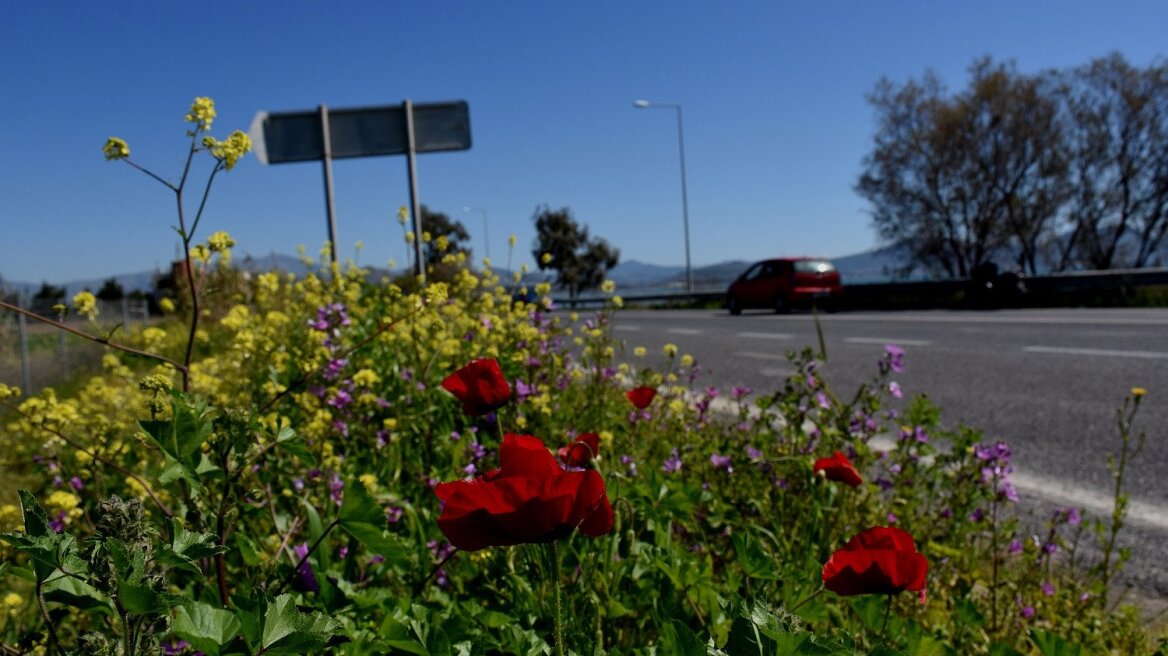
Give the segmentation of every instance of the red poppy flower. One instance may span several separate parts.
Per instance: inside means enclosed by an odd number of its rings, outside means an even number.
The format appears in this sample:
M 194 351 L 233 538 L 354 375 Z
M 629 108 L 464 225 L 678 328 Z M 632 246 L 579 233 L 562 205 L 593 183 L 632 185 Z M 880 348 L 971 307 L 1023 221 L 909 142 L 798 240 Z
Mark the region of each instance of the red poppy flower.
M 639 409 L 643 409 L 647 407 L 656 396 L 657 392 L 655 388 L 647 386 L 641 386 L 627 392 L 626 396 L 633 405 Z
M 442 387 L 451 393 L 462 402 L 464 412 L 472 416 L 483 415 L 505 405 L 511 397 L 511 388 L 504 377 L 496 360 L 492 358 L 474 360 L 441 381 Z
M 831 457 L 816 460 L 813 467 L 815 473 L 824 472 L 826 479 L 844 483 L 853 487 L 858 486 L 864 481 L 849 459 L 837 450 Z
M 833 553 L 822 569 L 822 580 L 826 588 L 843 596 L 866 594 L 896 594 L 905 590 L 918 592 L 923 604 L 928 563 L 924 556 L 917 551 L 912 536 L 905 531 L 895 527 L 875 527 L 864 531 L 852 538 L 841 548 Z
M 558 449 L 557 456 L 565 466 L 578 468 L 586 466 L 598 453 L 599 445 L 599 435 L 595 433 L 583 433 L 578 435 L 573 443 Z
M 489 471 L 477 479 L 438 484 L 433 491 L 445 503 L 437 525 L 452 545 L 466 551 L 475 551 L 491 546 L 505 546 L 523 543 L 547 543 L 566 537 L 578 527 L 583 534 L 594 537 L 609 533 L 613 525 L 613 511 L 608 499 L 603 478 L 596 470 L 566 471 L 559 465 L 540 439 L 533 436 L 506 434 L 499 450 L 500 468 Z

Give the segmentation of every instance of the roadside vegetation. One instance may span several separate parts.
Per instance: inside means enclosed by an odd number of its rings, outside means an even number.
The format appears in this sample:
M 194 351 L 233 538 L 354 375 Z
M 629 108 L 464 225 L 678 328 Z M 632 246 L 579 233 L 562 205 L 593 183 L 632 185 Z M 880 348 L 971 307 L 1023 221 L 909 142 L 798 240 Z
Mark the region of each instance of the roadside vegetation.
M 550 286 L 537 286 L 534 302 L 515 301 L 519 283 L 472 270 L 465 255 L 433 240 L 447 276 L 410 291 L 390 280 L 370 281 L 358 267 L 321 264 L 311 275 L 245 275 L 224 264 L 234 243 L 223 230 L 197 240 L 200 213 L 177 221 L 188 260 L 167 321 L 109 339 L 101 370 L 67 393 L 47 389 L 26 399 L 12 385 L 0 385 L 5 465 L 34 482 L 0 501 L 0 653 L 75 654 L 698 654 L 1161 654 L 1168 642 L 1142 626 L 1135 608 L 1119 606 L 1110 588 L 1126 557 L 1115 541 L 1126 514 L 1125 470 L 1144 442 L 1134 424 L 1145 391 L 1137 387 L 1120 403 L 1114 447 L 1115 513 L 1089 518 L 1076 508 L 1060 509 L 1037 536 L 1022 530 L 1015 515 L 1010 447 L 969 428 L 946 430 L 924 396 L 907 399 L 897 380 L 913 357 L 891 343 L 858 390 L 834 390 L 818 375 L 827 355 L 822 343 L 790 354 L 794 372 L 777 390 L 719 389 L 703 385 L 701 364 L 669 344 L 654 354 L 612 338 L 611 313 L 622 304 L 612 283 L 602 281 L 607 307 L 580 315 L 548 311 Z M 214 105 L 200 97 L 189 112 L 192 162 L 210 155 L 215 177 L 247 152 L 246 137 L 209 138 Z M 98 321 L 91 295 L 77 294 L 68 311 Z M 130 146 L 111 138 L 106 157 L 127 160 Z M 186 174 L 178 184 L 162 182 L 182 200 Z

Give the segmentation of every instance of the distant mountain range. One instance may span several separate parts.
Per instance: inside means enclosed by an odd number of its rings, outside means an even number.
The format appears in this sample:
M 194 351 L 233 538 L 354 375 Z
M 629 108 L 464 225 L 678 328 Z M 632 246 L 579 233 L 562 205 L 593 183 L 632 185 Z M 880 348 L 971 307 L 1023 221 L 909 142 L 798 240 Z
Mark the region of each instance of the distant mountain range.
M 656 265 L 633 260 L 621 261 L 607 276 L 623 290 L 655 288 L 685 288 L 685 267 L 677 265 Z M 904 261 L 893 248 L 884 248 L 832 259 L 845 283 L 864 282 L 889 279 L 896 268 L 902 266 Z M 163 271 L 142 271 L 105 277 L 51 283 L 65 288 L 67 298 L 84 289 L 96 291 L 111 277 L 117 281 L 127 293 L 134 290 L 151 291 L 155 277 Z M 300 275 L 307 272 L 308 268 L 298 257 L 279 253 L 272 253 L 264 255 L 237 255 L 233 261 L 235 265 L 253 272 L 260 272 L 278 269 Z M 733 260 L 693 268 L 694 287 L 707 289 L 727 285 L 752 263 L 744 260 Z M 35 294 L 41 287 L 41 283 L 3 280 L 3 284 L 7 289 L 30 295 Z M 530 284 L 552 278 L 551 272 L 537 271 L 528 273 L 524 282 Z M 495 272 L 505 279 L 510 279 L 510 271 L 496 268 Z M 377 274 L 401 272 L 378 269 Z

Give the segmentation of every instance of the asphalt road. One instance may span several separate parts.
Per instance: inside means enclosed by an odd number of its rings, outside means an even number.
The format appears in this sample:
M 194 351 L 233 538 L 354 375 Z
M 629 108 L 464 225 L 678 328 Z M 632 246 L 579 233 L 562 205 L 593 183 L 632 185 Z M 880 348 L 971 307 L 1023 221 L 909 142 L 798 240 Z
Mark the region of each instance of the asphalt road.
M 833 388 L 846 395 L 873 375 L 886 343 L 904 347 L 906 372 L 893 375 L 907 396 L 924 392 L 943 408 L 942 422 L 949 426 L 964 424 L 982 429 L 988 439 L 1002 439 L 1011 445 L 1024 512 L 1042 518 L 1057 506 L 1077 505 L 1095 516 L 1110 514 L 1113 483 L 1106 466 L 1106 454 L 1119 446 L 1115 408 L 1134 386 L 1147 388 L 1135 427 L 1148 435 L 1144 449 L 1130 467 L 1126 485 L 1132 499 L 1130 526 L 1123 541 L 1134 550 L 1127 577 L 1145 594 L 1168 599 L 1168 309 L 1058 309 L 1038 310 L 843 313 L 820 316 L 828 355 L 822 374 Z M 817 343 L 812 314 L 745 313 L 735 318 L 722 311 L 624 311 L 616 314 L 614 333 L 631 347 L 644 346 L 657 355 L 667 342 L 692 355 L 705 372 L 696 384 L 728 388 L 745 384 L 760 392 L 775 390 L 792 371 L 784 354 Z

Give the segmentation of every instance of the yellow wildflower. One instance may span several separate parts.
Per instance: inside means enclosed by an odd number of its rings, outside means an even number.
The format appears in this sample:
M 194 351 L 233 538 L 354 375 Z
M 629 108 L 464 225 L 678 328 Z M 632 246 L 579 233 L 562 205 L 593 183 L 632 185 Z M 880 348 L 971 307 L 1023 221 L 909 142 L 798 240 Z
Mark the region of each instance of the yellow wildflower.
M 645 356 L 647 352 L 646 348 L 642 346 L 638 346 L 633 349 L 634 356 L 639 358 Z
M 1146 388 L 1142 387 L 1132 387 L 1131 392 L 1132 396 L 1137 398 L 1142 397 L 1147 393 Z
M 611 280 L 605 279 L 601 285 L 602 292 L 610 294 L 615 291 L 615 282 Z
M 409 217 L 409 211 L 406 206 L 402 205 L 397 211 L 397 219 L 400 225 L 404 225 Z
M 551 263 L 552 259 L 553 259 L 551 254 L 546 252 L 541 255 L 540 259 L 541 263 L 546 265 Z
M 107 160 L 115 160 L 128 158 L 130 154 L 130 150 L 126 141 L 116 137 L 110 137 L 103 147 L 103 154 Z
M 207 241 L 207 245 L 212 252 L 220 252 L 235 246 L 235 241 L 226 231 L 218 231 L 209 236 Z
M 5 504 L 0 507 L 0 529 L 7 530 L 14 530 L 20 526 L 22 518 L 21 510 L 18 506 L 11 504 Z
M 688 354 L 682 356 L 680 363 L 684 367 L 692 367 L 694 363 L 694 359 L 692 355 Z
M 95 320 L 98 314 L 98 309 L 95 296 L 90 291 L 83 291 L 77 293 L 72 300 L 74 308 L 78 315 L 83 316 L 92 321 Z
M 368 473 L 359 475 L 358 479 L 365 487 L 368 491 L 372 492 L 376 491 L 378 484 L 378 479 L 374 474 Z
M 622 297 L 618 295 L 614 295 L 611 299 L 612 305 L 616 308 L 622 308 L 624 305 L 624 301 Z
M 250 137 L 239 129 L 230 134 L 226 140 L 220 141 L 209 137 L 203 140 L 213 157 L 223 162 L 225 170 L 231 170 L 242 157 L 252 150 L 252 143 Z
M 663 354 L 667 357 L 672 358 L 676 356 L 678 352 L 678 347 L 674 344 L 668 343 L 663 346 Z
M 205 131 L 210 129 L 214 119 L 217 116 L 213 100 L 207 97 L 196 97 L 192 104 L 189 112 L 184 117 L 184 121 L 195 124 L 196 129 Z
M 176 308 L 174 301 L 169 297 L 163 297 L 159 302 L 159 308 L 165 313 L 173 313 Z
M 18 608 L 24 604 L 24 597 L 16 592 L 8 592 L 3 599 L 3 605 L 10 614 L 15 614 Z
M 0 399 L 3 399 L 20 396 L 21 392 L 20 388 L 9 386 L 3 383 L 0 383 Z
M 515 244 L 516 246 L 517 239 L 516 235 L 513 234 L 509 235 L 508 240 L 509 247 L 514 248 Z

